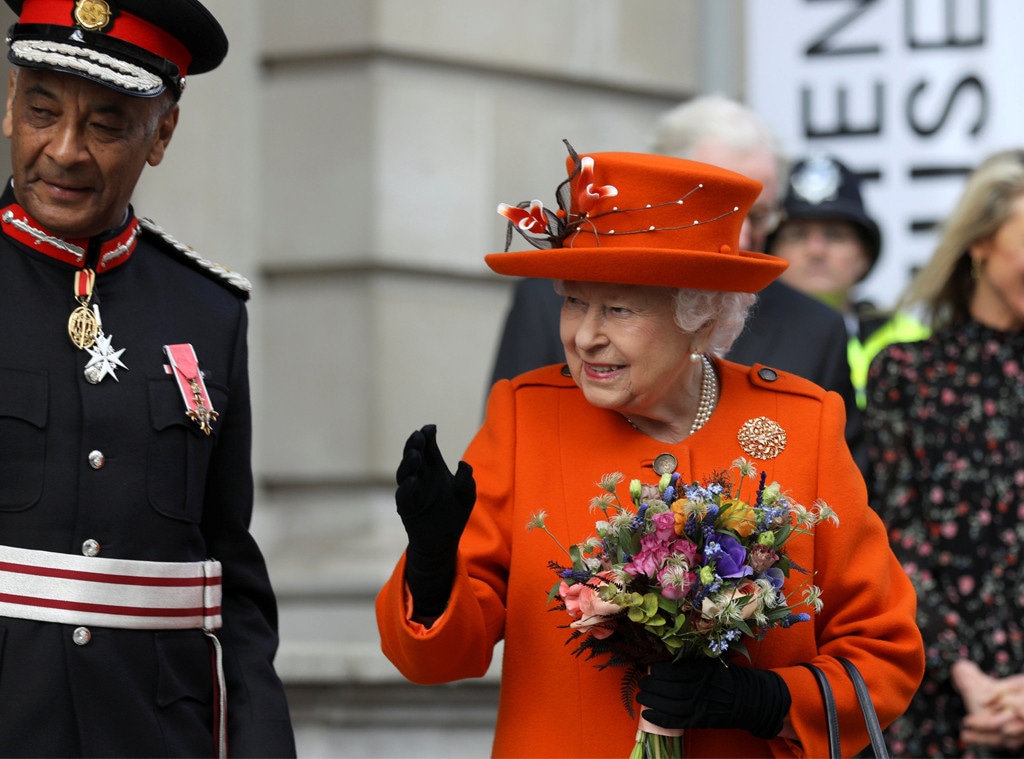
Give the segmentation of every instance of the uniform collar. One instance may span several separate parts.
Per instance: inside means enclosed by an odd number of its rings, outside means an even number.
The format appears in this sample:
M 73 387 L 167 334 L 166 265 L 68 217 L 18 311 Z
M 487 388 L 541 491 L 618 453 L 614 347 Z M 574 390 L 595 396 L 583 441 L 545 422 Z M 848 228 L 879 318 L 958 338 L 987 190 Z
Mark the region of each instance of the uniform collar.
M 66 239 L 51 234 L 25 211 L 13 198 L 13 194 L 8 190 L 0 201 L 0 231 L 8 237 L 50 257 L 79 268 L 90 266 L 99 274 L 112 269 L 126 262 L 135 250 L 139 229 L 139 222 L 130 207 L 125 221 L 116 229 L 95 237 Z

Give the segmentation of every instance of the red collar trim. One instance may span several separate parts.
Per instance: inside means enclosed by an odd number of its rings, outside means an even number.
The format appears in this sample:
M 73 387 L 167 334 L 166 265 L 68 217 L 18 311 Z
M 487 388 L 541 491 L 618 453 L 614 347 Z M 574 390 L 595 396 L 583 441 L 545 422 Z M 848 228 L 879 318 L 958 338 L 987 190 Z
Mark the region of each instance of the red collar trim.
M 15 202 L 0 210 L 0 227 L 6 235 L 27 246 L 63 262 L 80 268 L 86 266 L 86 257 L 90 240 L 86 238 L 64 239 L 50 235 Z M 132 216 L 131 220 L 118 235 L 101 243 L 95 270 L 97 274 L 110 270 L 126 262 L 134 251 L 138 239 L 139 223 L 136 217 Z

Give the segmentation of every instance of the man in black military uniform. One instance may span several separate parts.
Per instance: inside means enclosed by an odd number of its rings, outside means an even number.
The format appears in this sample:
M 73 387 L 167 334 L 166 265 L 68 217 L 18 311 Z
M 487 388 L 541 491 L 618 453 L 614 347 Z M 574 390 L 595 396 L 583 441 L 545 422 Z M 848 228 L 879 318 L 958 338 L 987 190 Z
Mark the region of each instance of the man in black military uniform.
M 278 643 L 276 605 L 263 558 L 248 530 L 252 510 L 251 425 L 246 339 L 248 281 L 202 258 L 135 213 L 129 201 L 143 167 L 160 163 L 176 126 L 185 77 L 215 69 L 227 53 L 227 40 L 217 20 L 195 0 L 5 0 L 20 17 L 8 34 L 12 72 L 2 130 L 11 143 L 13 176 L 0 199 L 0 515 L 0 756 L 294 756 L 295 748 L 284 690 L 272 664 Z

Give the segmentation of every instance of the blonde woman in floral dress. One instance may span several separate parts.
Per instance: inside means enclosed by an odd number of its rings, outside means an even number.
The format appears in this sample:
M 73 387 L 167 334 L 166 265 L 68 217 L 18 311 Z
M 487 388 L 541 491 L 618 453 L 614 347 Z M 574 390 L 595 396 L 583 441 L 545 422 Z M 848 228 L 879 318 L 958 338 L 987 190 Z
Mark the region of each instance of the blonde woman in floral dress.
M 852 660 L 866 677 L 884 725 L 904 710 L 924 667 L 913 589 L 888 545 L 883 525 L 868 505 L 864 482 L 844 439 L 844 401 L 807 381 L 764 366 L 747 367 L 721 359 L 741 329 L 755 293 L 786 267 L 780 259 L 738 249 L 743 218 L 760 190 L 759 183 L 706 164 L 659 156 L 612 152 L 577 156 L 571 152 L 557 212 L 546 211 L 539 201 L 499 209 L 540 247 L 486 256 L 488 265 L 500 273 L 561 280 L 565 298 L 559 327 L 567 361 L 494 384 L 485 421 L 453 475 L 439 453 L 433 424 L 411 434 L 398 469 L 396 503 L 410 543 L 376 602 L 383 651 L 408 679 L 428 685 L 486 674 L 497 642 L 504 641 L 500 703 L 492 754 L 504 757 L 627 757 L 634 745 L 638 720 L 623 708 L 622 670 L 572 655 L 562 620 L 549 612 L 551 541 L 526 528 L 537 511 L 546 511 L 545 528 L 569 545 L 593 533 L 595 516 L 588 507 L 604 474 L 621 471 L 626 481 L 656 482 L 663 463 L 690 483 L 746 457 L 801 505 L 823 500 L 837 511 L 842 525 L 791 540 L 790 556 L 820 587 L 824 608 L 813 620 L 767 631 L 763 639 L 746 641 L 749 655 L 655 663 L 640 681 L 634 711 L 661 728 L 684 728 L 685 756 L 827 756 L 824 707 L 813 674 L 801 664 L 816 663 L 834 683 L 845 756 L 868 744 L 864 721 L 838 656 Z M 795 571 L 784 587 L 793 592 L 805 580 Z
M 908 756 L 1019 755 L 1024 739 L 1024 638 L 1021 548 L 1024 537 L 1024 167 L 1024 151 L 1014 150 L 991 155 L 969 178 L 959 202 L 947 220 L 934 255 L 912 283 L 900 307 L 924 307 L 935 333 L 924 341 L 889 346 L 871 365 L 866 425 L 871 443 L 875 505 L 887 524 L 894 550 L 914 582 L 919 596 L 918 617 L 926 645 L 927 669 L 921 688 L 906 714 L 887 731 L 893 754 Z

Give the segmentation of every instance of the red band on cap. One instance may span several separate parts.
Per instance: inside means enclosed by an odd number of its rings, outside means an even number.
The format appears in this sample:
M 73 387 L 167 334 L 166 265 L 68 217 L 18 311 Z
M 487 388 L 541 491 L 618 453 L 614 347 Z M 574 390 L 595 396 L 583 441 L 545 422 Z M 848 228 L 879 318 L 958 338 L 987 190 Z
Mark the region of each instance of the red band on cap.
M 178 66 L 180 77 L 185 76 L 192 57 L 187 48 L 171 35 L 153 24 L 139 17 L 123 11 L 119 11 L 112 23 L 101 33 L 126 42 L 172 62 Z M 18 22 L 22 24 L 47 24 L 73 28 L 70 23 L 74 4 L 73 0 L 24 0 Z

